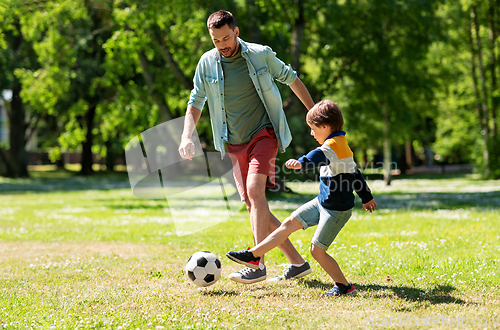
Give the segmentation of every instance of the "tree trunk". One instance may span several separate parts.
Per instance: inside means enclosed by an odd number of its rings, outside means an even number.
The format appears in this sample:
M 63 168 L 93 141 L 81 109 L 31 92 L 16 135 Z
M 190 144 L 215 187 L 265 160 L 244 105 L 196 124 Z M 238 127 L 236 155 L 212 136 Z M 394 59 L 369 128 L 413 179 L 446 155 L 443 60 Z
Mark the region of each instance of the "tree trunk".
M 301 49 L 303 38 L 303 34 L 306 21 L 304 14 L 304 0 L 294 0 L 294 4 L 298 7 L 299 15 L 292 28 L 292 38 L 291 42 L 292 50 L 292 59 L 291 63 L 292 67 L 297 73 L 300 77 L 301 68 L 301 64 L 300 60 L 301 56 Z M 302 117 L 307 110 L 295 94 L 291 92 L 291 96 L 283 103 L 283 107 L 284 107 L 288 116 L 293 116 L 294 114 L 298 114 Z M 277 192 L 293 192 L 286 186 L 287 180 L 282 174 L 277 173 L 275 178 L 276 184 L 274 188 L 270 189 L 270 191 Z
M 114 172 L 115 159 L 114 144 L 114 140 L 115 139 L 111 138 L 109 140 L 105 142 L 106 150 L 106 157 L 105 161 L 106 169 L 107 172 Z
M 9 152 L 6 150 L 0 147 L 0 176 L 10 177 L 14 177 L 15 170 L 14 169 L 13 163 L 10 158 Z
M 9 138 L 10 150 L 9 148 L 10 160 L 12 161 L 13 177 L 30 177 L 27 168 L 28 163 L 27 160 L 25 133 L 26 134 L 25 112 L 23 103 L 20 94 L 22 88 L 20 83 L 16 78 L 12 91 L 12 99 L 8 113 L 10 129 L 9 134 Z
M 411 169 L 413 166 L 413 154 L 412 143 L 411 141 L 407 141 L 405 145 L 405 158 L 406 164 L 408 169 Z
M 500 5 L 500 0 L 496 0 L 496 4 L 494 6 L 494 10 L 496 21 L 496 34 L 497 36 L 500 35 L 500 15 L 499 11 Z M 498 42 L 496 43 L 498 50 L 499 54 L 500 52 L 500 42 Z M 499 73 L 500 75 L 500 71 L 499 69 Z
M 384 165 L 384 180 L 385 184 L 389 186 L 391 183 L 391 171 L 392 159 L 391 155 L 392 145 L 389 134 L 390 130 L 390 124 L 388 111 L 386 102 L 382 106 L 382 111 L 384 123 L 383 134 L 383 143 Z
M 142 51 L 138 53 L 140 67 L 141 67 L 142 74 L 145 80 L 149 90 L 149 92 L 155 102 L 159 108 L 160 112 L 160 117 L 161 115 L 163 121 L 168 121 L 173 119 L 173 117 L 169 107 L 164 98 L 162 94 L 157 91 L 154 86 L 154 77 L 149 73 L 148 68 L 148 63 L 146 55 Z
M 476 62 L 475 57 L 476 59 L 477 53 L 474 44 L 474 39 L 472 31 L 472 23 L 469 29 L 469 45 L 471 52 L 471 63 L 473 83 L 475 96 L 476 100 L 475 102 L 481 131 L 481 135 L 483 139 L 484 146 L 483 153 L 483 162 L 486 168 L 486 175 L 489 175 L 488 146 L 487 121 L 483 118 L 484 114 L 482 110 L 480 101 L 481 99 L 478 84 Z
M 91 105 L 85 117 L 86 125 L 87 126 L 86 139 L 82 145 L 82 151 L 81 168 L 80 175 L 90 175 L 94 173 L 92 166 L 93 164 L 93 155 L 92 151 L 93 141 L 93 135 L 94 121 L 96 110 L 96 105 Z
M 62 154 L 60 159 L 57 159 L 55 162 L 55 166 L 58 168 L 56 169 L 64 170 L 65 168 L 65 154 Z
M 488 96 L 486 87 L 485 68 L 484 70 L 483 59 L 482 48 L 479 30 L 480 26 L 478 22 L 476 6 L 471 7 L 473 22 L 474 22 L 476 42 L 477 46 L 477 54 L 480 73 L 481 81 L 481 85 L 483 94 L 481 98 L 481 104 L 483 115 L 483 119 L 486 123 L 486 134 L 489 135 L 489 113 L 487 103 Z
M 292 67 L 299 75 L 301 71 L 301 64 L 300 60 L 301 54 L 301 47 L 303 39 L 303 35 L 306 21 L 304 14 L 304 0 L 294 0 L 295 6 L 298 7 L 299 12 L 299 16 L 297 18 L 293 27 L 292 34 Z
M 159 34 L 153 31 L 150 34 L 153 42 L 161 53 L 162 57 L 169 67 L 174 75 L 177 79 L 186 89 L 191 90 L 193 87 L 193 82 L 183 73 L 178 64 L 173 58 L 170 49 Z
M 401 145 L 399 151 L 400 156 L 399 159 L 399 165 L 400 173 L 402 174 L 406 174 L 408 169 L 408 166 L 406 160 L 406 145 Z
M 291 67 L 296 71 L 298 76 L 300 76 L 301 70 L 301 49 L 303 38 L 303 34 L 306 21 L 304 14 L 304 6 L 303 4 L 304 0 L 294 0 L 294 4 L 298 7 L 299 15 L 294 24 L 292 28 L 292 38 L 291 42 L 292 54 Z M 293 94 L 283 103 L 283 106 L 289 115 L 300 114 L 304 114 L 304 109 L 299 99 Z
M 489 65 L 491 80 L 491 90 L 492 104 L 491 102 L 492 125 L 491 130 L 492 128 L 493 141 L 497 141 L 497 114 L 498 102 L 499 98 L 496 94 L 497 90 L 497 84 L 496 61 L 496 55 L 495 46 L 496 36 L 495 17 L 496 19 L 495 6 L 493 0 L 489 0 L 489 12 L 488 16 L 489 22 L 490 54 L 490 61 Z
M 16 77 L 12 84 L 12 99 L 9 107 L 6 107 L 10 130 L 9 133 L 9 140 L 10 148 L 2 158 L 5 158 L 7 171 L 7 176 L 12 177 L 30 177 L 27 168 L 27 154 L 25 149 L 27 140 L 25 139 L 27 126 L 26 121 L 26 115 L 23 102 L 20 95 L 22 89 L 22 85 Z M 15 24 L 17 32 L 10 46 L 14 54 L 18 54 L 24 42 L 25 42 L 22 35 L 20 23 L 16 20 Z
M 248 0 L 246 4 L 248 16 L 247 19 L 249 19 L 250 23 L 248 33 L 249 37 L 249 41 L 255 43 L 260 43 L 260 31 L 259 27 L 257 23 L 259 22 L 259 15 L 258 8 L 255 4 L 255 0 Z

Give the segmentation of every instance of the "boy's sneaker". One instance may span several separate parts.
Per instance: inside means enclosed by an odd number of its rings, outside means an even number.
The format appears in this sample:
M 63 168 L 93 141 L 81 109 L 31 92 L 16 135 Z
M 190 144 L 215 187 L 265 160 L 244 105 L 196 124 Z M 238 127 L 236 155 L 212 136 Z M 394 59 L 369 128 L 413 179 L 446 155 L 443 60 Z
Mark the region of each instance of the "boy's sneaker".
M 289 265 L 288 267 L 285 271 L 283 275 L 276 276 L 276 277 L 270 280 L 271 281 L 279 281 L 284 280 L 297 279 L 307 275 L 311 273 L 312 271 L 307 261 L 301 266 L 299 267 L 293 265 Z
M 337 283 L 332 289 L 325 293 L 323 294 L 326 296 L 335 296 L 352 295 L 356 295 L 357 293 L 356 289 L 354 287 L 350 282 L 348 287 L 339 283 Z
M 254 257 L 252 253 L 248 250 L 250 249 L 248 247 L 247 249 L 234 252 L 230 251 L 226 253 L 226 256 L 233 261 L 244 265 L 250 268 L 255 269 L 259 269 L 260 257 Z
M 262 269 L 257 269 L 255 270 L 248 267 L 245 267 L 245 268 L 237 272 L 230 274 L 229 277 L 232 280 L 236 282 L 245 284 L 249 284 L 265 280 L 266 278 L 266 268 Z

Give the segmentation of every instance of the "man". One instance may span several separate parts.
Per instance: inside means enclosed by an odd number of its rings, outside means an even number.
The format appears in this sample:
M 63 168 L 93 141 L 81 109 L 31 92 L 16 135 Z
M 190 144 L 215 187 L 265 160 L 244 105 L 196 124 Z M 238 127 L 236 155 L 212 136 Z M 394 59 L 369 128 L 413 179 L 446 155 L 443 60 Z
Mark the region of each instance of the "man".
M 308 110 L 315 105 L 308 91 L 291 67 L 284 64 L 269 47 L 245 42 L 239 38 L 239 29 L 235 24 L 232 14 L 222 10 L 214 13 L 208 18 L 207 25 L 215 48 L 205 53 L 199 61 L 194 78 L 194 85 L 188 104 L 184 128 L 179 149 L 181 157 L 191 160 L 194 153 L 194 146 L 191 136 L 200 117 L 204 104 L 208 100 L 215 147 L 224 157 L 225 151 L 224 142 L 227 142 L 229 155 L 234 165 L 238 164 L 242 176 L 235 175 L 238 191 L 249 212 L 252 230 L 256 245 L 282 224 L 270 211 L 265 194 L 266 185 L 270 187 L 274 186 L 274 162 L 279 148 L 283 152 L 292 139 L 282 106 L 282 101 L 274 79 L 288 85 Z M 291 264 L 282 277 L 278 276 L 274 280 L 298 278 L 311 273 L 310 267 L 288 240 L 279 246 Z M 234 281 L 247 284 L 265 280 L 266 270 L 262 257 L 259 268 L 255 270 L 247 267 L 228 276 Z

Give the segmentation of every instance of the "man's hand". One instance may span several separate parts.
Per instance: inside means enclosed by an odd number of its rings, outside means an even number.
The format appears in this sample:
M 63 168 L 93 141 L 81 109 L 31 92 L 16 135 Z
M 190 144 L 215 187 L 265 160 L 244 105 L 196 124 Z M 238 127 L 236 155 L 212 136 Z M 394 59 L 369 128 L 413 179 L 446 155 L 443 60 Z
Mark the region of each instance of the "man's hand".
M 290 169 L 299 170 L 301 169 L 301 164 L 298 160 L 294 159 L 290 159 L 286 161 L 285 166 Z
M 191 160 L 195 153 L 195 146 L 193 142 L 190 138 L 182 138 L 180 145 L 178 150 L 181 157 L 185 159 Z
M 377 205 L 374 199 L 372 199 L 372 200 L 364 204 L 363 205 L 362 209 L 365 210 L 369 211 L 371 214 L 374 211 L 377 206 Z
M 181 136 L 181 142 L 178 149 L 180 156 L 185 159 L 191 160 L 195 153 L 195 146 L 191 138 L 197 124 L 201 115 L 201 110 L 189 105 L 186 112 L 185 120 L 184 125 L 183 132 Z

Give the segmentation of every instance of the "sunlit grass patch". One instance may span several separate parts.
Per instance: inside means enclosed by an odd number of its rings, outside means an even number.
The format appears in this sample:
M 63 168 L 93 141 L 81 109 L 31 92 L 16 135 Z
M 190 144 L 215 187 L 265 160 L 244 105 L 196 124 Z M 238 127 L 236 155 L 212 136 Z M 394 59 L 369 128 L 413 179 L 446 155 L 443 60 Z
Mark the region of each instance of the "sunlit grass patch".
M 379 207 L 374 213 L 363 212 L 358 199 L 352 217 L 329 250 L 358 290 L 358 296 L 331 300 L 321 295 L 334 284 L 310 255 L 309 248 L 314 229 L 294 233 L 290 238 L 297 249 L 310 263 L 314 272 L 301 280 L 277 283 L 263 282 L 246 286 L 230 281 L 227 274 L 242 268 L 223 257 L 228 250 L 242 249 L 254 244 L 247 213 L 239 199 L 222 200 L 206 189 L 185 198 L 165 200 L 146 200 L 135 197 L 123 175 L 89 178 L 46 172 L 21 181 L 0 179 L 0 328 L 82 328 L 145 329 L 292 328 L 303 329 L 367 327 L 374 319 L 405 319 L 442 317 L 485 320 L 491 325 L 498 318 L 500 287 L 498 266 L 500 251 L 499 181 L 483 181 L 466 176 L 457 178 L 418 180 L 394 180 L 390 187 L 381 186 L 379 181 L 369 181 Z M 211 251 L 222 259 L 223 276 L 214 286 L 201 289 L 194 286 L 185 275 L 183 268 L 190 255 L 201 250 Z M 177 203 L 186 215 L 209 219 L 220 217 L 220 210 L 227 210 L 227 203 L 241 208 L 227 219 L 193 234 L 177 237 L 169 207 L 169 203 Z M 317 183 L 294 183 L 292 189 L 301 194 L 269 194 L 271 209 L 281 221 L 296 208 L 317 194 Z M 281 274 L 286 259 L 278 249 L 265 255 L 269 278 Z M 436 324 L 434 328 L 454 328 L 445 324 Z

